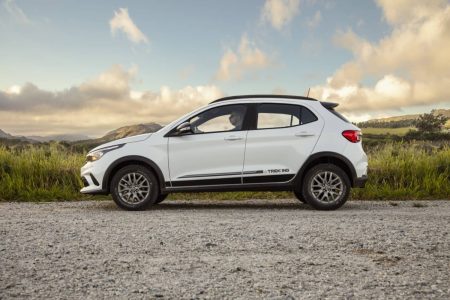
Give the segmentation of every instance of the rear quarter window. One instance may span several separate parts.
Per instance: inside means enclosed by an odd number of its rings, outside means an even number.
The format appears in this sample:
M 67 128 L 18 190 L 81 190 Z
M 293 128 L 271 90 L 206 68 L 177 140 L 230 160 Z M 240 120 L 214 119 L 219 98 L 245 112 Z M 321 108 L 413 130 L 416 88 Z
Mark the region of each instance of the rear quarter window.
M 317 117 L 308 109 L 300 105 L 288 104 L 280 104 L 268 103 L 266 104 L 260 104 L 258 107 L 257 125 L 257 129 L 284 128 L 288 127 L 292 127 L 309 123 L 316 121 Z

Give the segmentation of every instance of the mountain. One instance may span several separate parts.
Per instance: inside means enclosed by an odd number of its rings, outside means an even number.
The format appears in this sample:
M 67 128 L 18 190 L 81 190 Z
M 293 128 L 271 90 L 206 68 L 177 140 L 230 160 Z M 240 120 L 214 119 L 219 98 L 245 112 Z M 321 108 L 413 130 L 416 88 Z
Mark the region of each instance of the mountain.
M 104 143 L 106 143 L 118 139 L 130 136 L 142 134 L 155 132 L 162 128 L 162 126 L 156 123 L 147 123 L 145 124 L 140 124 L 121 127 L 117 129 L 111 131 L 107 133 L 107 134 L 100 138 L 78 141 L 71 143 L 71 147 L 76 151 L 81 152 L 85 152 Z
M 11 139 L 15 137 L 7 133 L 0 129 L 0 138 Z
M 82 140 L 86 140 L 90 139 L 89 137 L 84 135 L 70 134 L 55 135 L 43 136 L 15 136 L 5 132 L 4 131 L 0 129 L 0 138 L 3 139 L 15 140 L 31 142 L 33 143 L 40 142 L 59 141 L 63 141 L 72 142 Z
M 14 136 L 8 133 L 7 133 L 0 129 L 0 139 L 11 140 L 26 142 L 34 142 L 36 141 L 27 138 L 23 136 Z
M 162 128 L 162 126 L 156 123 L 146 123 L 144 124 L 140 124 L 121 127 L 109 132 L 101 138 L 92 139 L 85 135 L 65 134 L 60 135 L 38 136 L 30 136 L 26 137 L 22 136 L 14 136 L 5 132 L 0 129 L 0 143 L 7 144 L 13 144 L 22 142 L 33 143 L 56 141 L 65 141 L 71 143 L 72 146 L 76 148 L 85 149 L 92 148 L 101 144 L 118 139 L 130 136 L 155 132 Z
M 162 128 L 162 126 L 156 123 L 151 122 L 153 123 L 149 123 L 133 125 L 121 127 L 119 128 L 109 132 L 104 136 L 99 139 L 98 140 L 106 142 L 126 137 L 136 135 L 155 132 Z
M 59 135 L 38 136 L 27 136 L 27 138 L 37 141 L 41 142 L 58 141 L 63 141 L 72 142 L 91 139 L 87 136 L 86 135 L 74 134 L 61 134 Z

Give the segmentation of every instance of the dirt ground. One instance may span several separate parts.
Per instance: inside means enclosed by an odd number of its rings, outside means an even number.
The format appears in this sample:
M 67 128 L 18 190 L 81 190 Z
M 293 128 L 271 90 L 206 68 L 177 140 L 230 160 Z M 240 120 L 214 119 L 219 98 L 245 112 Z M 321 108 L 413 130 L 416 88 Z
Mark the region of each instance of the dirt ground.
M 403 201 L 399 202 L 351 201 L 337 211 L 326 212 L 313 210 L 293 199 L 275 200 L 221 201 L 167 201 L 148 211 L 130 212 L 118 209 L 112 201 L 66 202 L 37 204 L 33 203 L 0 203 L 0 299 L 16 298 L 124 298 L 248 299 L 387 298 L 450 298 L 450 201 Z

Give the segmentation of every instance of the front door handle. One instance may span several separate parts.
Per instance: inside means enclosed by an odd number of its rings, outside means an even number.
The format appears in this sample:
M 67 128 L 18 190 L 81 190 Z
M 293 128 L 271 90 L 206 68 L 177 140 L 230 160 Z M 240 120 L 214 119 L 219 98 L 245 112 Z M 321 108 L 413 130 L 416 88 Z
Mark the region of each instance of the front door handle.
M 228 136 L 224 138 L 224 140 L 231 141 L 241 140 L 243 139 L 242 137 L 231 135 L 233 136 Z
M 303 131 L 299 132 L 294 135 L 298 137 L 303 137 L 314 136 L 315 134 L 311 132 Z

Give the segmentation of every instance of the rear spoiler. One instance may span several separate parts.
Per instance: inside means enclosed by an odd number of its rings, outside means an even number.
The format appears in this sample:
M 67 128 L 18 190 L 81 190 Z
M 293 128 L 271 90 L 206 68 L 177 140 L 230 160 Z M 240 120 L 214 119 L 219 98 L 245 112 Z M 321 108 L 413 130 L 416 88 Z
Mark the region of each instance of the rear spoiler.
M 320 101 L 320 102 L 322 105 L 323 106 L 328 109 L 333 109 L 339 105 L 339 103 L 330 102 L 326 102 Z

